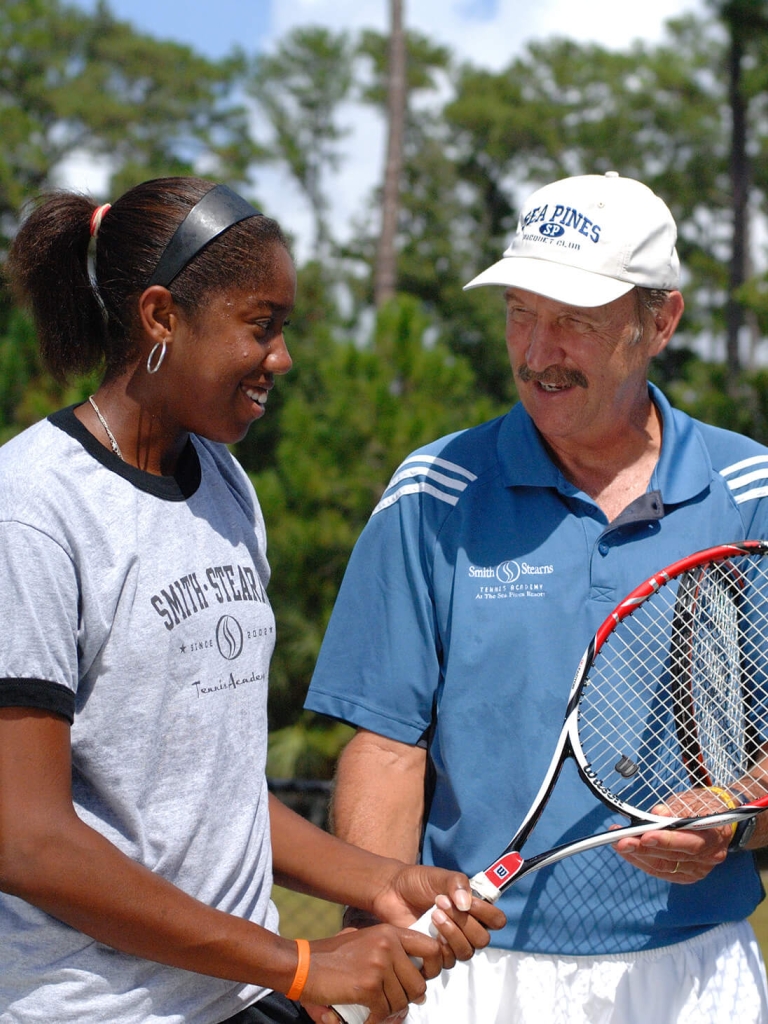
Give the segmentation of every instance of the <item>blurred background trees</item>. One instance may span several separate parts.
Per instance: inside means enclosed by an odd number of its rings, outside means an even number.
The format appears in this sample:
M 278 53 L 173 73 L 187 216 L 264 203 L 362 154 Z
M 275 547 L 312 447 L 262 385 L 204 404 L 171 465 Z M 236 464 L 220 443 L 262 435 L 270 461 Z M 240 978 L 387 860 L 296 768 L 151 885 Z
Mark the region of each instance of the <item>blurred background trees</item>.
M 293 31 L 269 54 L 234 53 L 213 61 L 182 45 L 143 34 L 113 16 L 104 0 L 90 14 L 62 0 L 2 0 L 0 21 L 0 262 L 30 199 L 65 180 L 74 160 L 98 161 L 105 169 L 104 202 L 140 180 L 165 174 L 196 173 L 231 184 L 279 219 L 259 198 L 260 175 L 276 165 L 295 183 L 311 209 L 314 238 L 299 268 L 299 298 L 289 337 L 296 368 L 274 393 L 267 416 L 236 449 L 254 479 L 267 517 L 279 640 L 273 667 L 271 773 L 327 776 L 346 729 L 301 713 L 302 699 L 351 547 L 396 465 L 416 445 L 503 412 L 515 398 L 504 345 L 502 303 L 496 289 L 461 290 L 464 283 L 501 254 L 515 225 L 519 203 L 532 189 L 564 175 L 612 170 L 643 180 L 666 199 L 678 221 L 687 313 L 674 344 L 653 369 L 655 378 L 677 404 L 696 415 L 768 442 L 768 279 L 765 249 L 768 181 L 768 0 L 709 0 L 708 15 L 669 22 L 663 42 L 614 51 L 557 37 L 532 43 L 500 73 L 457 62 L 448 50 L 407 27 L 407 3 L 391 0 L 393 39 L 369 30 L 356 37 L 309 26 Z M 0 288 L 0 442 L 61 405 L 84 399 L 96 380 L 57 385 L 40 368 L 31 322 Z M 352 104 L 390 121 L 394 156 L 348 237 L 339 237 L 329 212 L 335 174 L 342 163 L 346 112 Z

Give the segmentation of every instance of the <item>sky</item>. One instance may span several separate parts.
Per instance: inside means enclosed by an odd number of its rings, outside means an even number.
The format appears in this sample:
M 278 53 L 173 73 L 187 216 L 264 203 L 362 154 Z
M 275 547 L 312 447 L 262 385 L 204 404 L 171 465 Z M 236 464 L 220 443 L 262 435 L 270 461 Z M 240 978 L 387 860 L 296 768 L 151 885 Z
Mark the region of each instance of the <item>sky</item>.
M 662 40 L 664 22 L 683 13 L 703 13 L 705 0 L 644 0 L 641 9 L 612 0 L 403 0 L 405 25 L 449 47 L 458 59 L 497 71 L 505 66 L 532 40 L 562 36 L 624 50 L 637 38 L 653 43 Z M 220 58 L 237 45 L 249 53 L 271 50 L 277 40 L 298 25 L 316 24 L 335 30 L 387 29 L 389 0 L 107 0 L 114 14 L 147 34 L 184 43 L 213 58 Z M 336 180 L 332 183 L 334 235 L 341 239 L 348 233 L 352 219 L 360 215 L 365 198 L 380 180 L 383 164 L 383 127 L 369 112 L 350 109 L 346 155 Z M 298 258 L 306 255 L 311 235 L 309 212 L 301 195 L 286 183 L 284 174 L 274 171 L 259 171 L 254 190 L 266 210 L 294 234 Z M 105 171 L 91 160 L 79 160 L 68 165 L 65 184 L 101 195 Z M 76 0 L 80 7 L 93 10 L 96 0 Z
M 703 0 L 643 0 L 642 15 L 615 0 L 403 0 L 406 24 L 452 47 L 456 52 L 481 65 L 499 69 L 530 39 L 562 34 L 581 41 L 594 40 L 610 47 L 626 47 L 635 37 L 658 41 L 664 21 L 684 11 L 701 11 Z M 388 0 L 107 0 L 113 13 L 152 35 L 187 43 L 213 57 L 221 57 L 236 44 L 251 52 L 269 48 L 275 40 L 298 24 L 322 24 L 333 29 L 387 28 Z M 96 0 L 75 0 L 82 7 L 93 10 Z

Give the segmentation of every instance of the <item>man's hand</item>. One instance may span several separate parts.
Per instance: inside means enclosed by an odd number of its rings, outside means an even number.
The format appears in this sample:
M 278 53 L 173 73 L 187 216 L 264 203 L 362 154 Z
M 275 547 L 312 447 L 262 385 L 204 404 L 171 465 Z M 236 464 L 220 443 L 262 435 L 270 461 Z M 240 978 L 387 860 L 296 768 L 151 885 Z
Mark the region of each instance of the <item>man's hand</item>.
M 655 877 L 680 884 L 688 884 L 699 881 L 726 858 L 733 833 L 732 825 L 723 825 L 700 831 L 681 830 L 667 831 L 650 831 L 640 836 L 628 837 L 618 841 L 613 848 L 628 862 Z M 676 796 L 663 805 L 654 808 L 653 813 L 662 816 L 687 817 L 716 813 L 727 809 L 722 800 L 708 789 L 695 789 Z

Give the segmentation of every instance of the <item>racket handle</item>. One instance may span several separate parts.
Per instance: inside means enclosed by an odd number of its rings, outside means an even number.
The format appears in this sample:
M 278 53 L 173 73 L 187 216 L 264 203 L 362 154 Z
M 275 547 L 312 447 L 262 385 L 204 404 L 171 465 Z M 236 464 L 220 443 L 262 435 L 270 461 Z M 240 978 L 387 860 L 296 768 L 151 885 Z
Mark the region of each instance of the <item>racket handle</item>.
M 470 879 L 470 886 L 472 895 L 485 901 L 492 904 L 496 902 L 501 894 L 501 889 L 491 882 L 486 872 L 479 872 Z
M 331 1007 L 339 1019 L 346 1024 L 364 1024 L 371 1011 L 365 1006 L 353 1004 L 338 1004 Z M 431 907 L 415 922 L 408 929 L 437 938 L 437 931 L 431 919 L 435 907 Z M 417 957 L 410 957 L 411 960 L 418 969 L 422 968 L 422 960 Z

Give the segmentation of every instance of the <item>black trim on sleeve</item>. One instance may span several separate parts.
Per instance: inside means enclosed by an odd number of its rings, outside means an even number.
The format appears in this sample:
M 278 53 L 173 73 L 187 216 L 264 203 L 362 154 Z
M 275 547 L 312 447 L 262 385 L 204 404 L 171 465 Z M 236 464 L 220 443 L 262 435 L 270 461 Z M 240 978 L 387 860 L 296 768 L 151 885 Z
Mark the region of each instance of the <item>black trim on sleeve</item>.
M 28 707 L 57 713 L 72 723 L 74 719 L 75 697 L 74 693 L 64 685 L 46 680 L 23 678 L 0 678 L 0 707 Z

